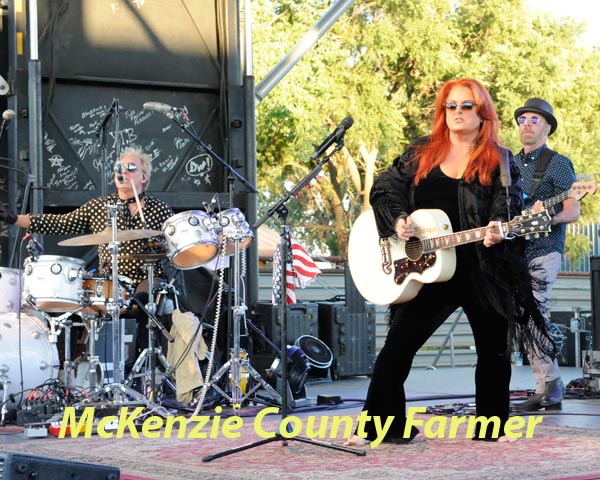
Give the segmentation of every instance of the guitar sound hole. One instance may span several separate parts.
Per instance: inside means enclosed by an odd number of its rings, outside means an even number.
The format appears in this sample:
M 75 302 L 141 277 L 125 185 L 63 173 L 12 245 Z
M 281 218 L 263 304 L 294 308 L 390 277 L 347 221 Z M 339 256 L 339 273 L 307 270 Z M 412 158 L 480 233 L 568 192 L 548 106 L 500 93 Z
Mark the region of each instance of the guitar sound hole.
M 405 246 L 405 252 L 408 259 L 412 261 L 416 261 L 422 257 L 423 251 L 421 242 L 417 237 L 412 237 L 406 241 Z

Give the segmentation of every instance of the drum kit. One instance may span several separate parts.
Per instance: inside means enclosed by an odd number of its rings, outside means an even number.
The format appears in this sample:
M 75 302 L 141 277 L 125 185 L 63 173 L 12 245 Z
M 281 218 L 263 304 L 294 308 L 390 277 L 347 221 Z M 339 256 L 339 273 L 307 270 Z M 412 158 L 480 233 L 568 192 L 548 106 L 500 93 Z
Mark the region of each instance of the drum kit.
M 80 246 L 106 244 L 112 258 L 112 274 L 105 277 L 90 275 L 83 260 L 66 256 L 40 254 L 39 250 L 28 249 L 31 255 L 26 259 L 22 270 L 0 267 L 0 348 L 3 352 L 0 364 L 0 385 L 3 391 L 2 423 L 9 408 L 18 408 L 24 392 L 58 376 L 61 366 L 57 347 L 59 335 L 64 328 L 64 383 L 67 388 L 85 388 L 92 392 L 110 393 L 109 400 L 115 403 L 126 402 L 128 398 L 145 403 L 155 414 L 168 415 L 165 409 L 154 404 L 156 391 L 154 371 L 157 359 L 161 361 L 168 377 L 170 367 L 160 349 L 155 346 L 154 330 L 158 327 L 169 340 L 170 335 L 156 317 L 157 306 L 154 302 L 154 292 L 173 293 L 177 304 L 177 292 L 173 285 L 162 285 L 158 289 L 148 288 L 148 303 L 144 305 L 135 297 L 131 280 L 118 274 L 119 242 L 163 236 L 166 248 L 161 252 L 141 252 L 134 256 L 143 260 L 148 274 L 148 285 L 154 285 L 154 265 L 165 257 L 175 268 L 183 270 L 200 267 L 214 260 L 217 256 L 234 256 L 236 279 L 240 270 L 239 258 L 255 237 L 240 209 L 232 208 L 219 212 L 193 210 L 179 213 L 165 221 L 161 230 L 116 230 L 116 206 L 108 205 L 112 226 L 102 232 L 71 238 L 58 243 L 63 246 Z M 130 375 L 125 379 L 122 358 L 124 347 L 120 318 L 134 302 L 148 314 L 149 344 L 136 361 Z M 239 347 L 239 321 L 247 308 L 237 300 L 233 307 L 235 344 L 231 359 L 218 373 L 219 378 L 227 368 L 231 370 L 232 391 L 239 392 L 244 381 L 243 375 L 250 370 L 255 378 L 261 378 L 249 365 L 246 357 Z M 107 383 L 96 350 L 97 334 L 106 322 L 112 322 L 113 383 Z M 70 330 L 74 326 L 84 326 L 88 333 L 86 354 L 72 360 Z M 145 396 L 131 388 L 132 380 L 141 374 L 149 379 Z M 237 405 L 241 403 L 240 394 L 234 393 L 230 400 Z M 239 277 L 234 287 L 238 300 L 239 284 Z M 263 381 L 273 395 L 279 395 Z M 81 317 L 81 323 L 74 323 L 73 318 Z M 213 380 L 208 383 L 221 391 Z M 16 402 L 6 402 L 10 398 Z

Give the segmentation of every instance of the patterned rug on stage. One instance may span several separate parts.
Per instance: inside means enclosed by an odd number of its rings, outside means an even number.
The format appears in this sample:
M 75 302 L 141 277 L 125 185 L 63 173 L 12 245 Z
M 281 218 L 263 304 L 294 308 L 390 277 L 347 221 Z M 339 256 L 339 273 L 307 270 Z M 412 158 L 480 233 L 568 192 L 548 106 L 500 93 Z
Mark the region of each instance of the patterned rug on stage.
M 426 438 L 422 433 L 409 445 L 380 444 L 377 448 L 362 447 L 368 454 L 361 456 L 295 440 L 286 443 L 277 440 L 207 462 L 202 458 L 265 439 L 255 431 L 254 418 L 244 418 L 241 430 L 232 425 L 215 427 L 212 438 L 198 439 L 170 437 L 150 438 L 139 430 L 139 439 L 127 434 L 120 439 L 93 437 L 31 439 L 0 444 L 0 450 L 81 462 L 118 466 L 124 480 L 209 479 L 310 480 L 315 479 L 338 480 L 351 478 L 370 479 L 392 478 L 397 479 L 439 480 L 456 479 L 468 480 L 493 479 L 497 480 L 523 478 L 557 480 L 583 480 L 600 479 L 600 463 L 598 459 L 600 432 L 596 430 L 538 425 L 532 438 L 506 443 L 475 441 L 465 437 L 465 430 L 459 430 L 458 438 Z M 264 420 L 260 426 L 265 433 L 273 432 L 278 422 Z M 328 441 L 339 446 L 343 443 L 343 433 Z M 226 438 L 225 431 L 240 432 L 239 438 Z M 309 438 L 303 424 L 302 438 Z M 427 421 L 432 416 L 417 416 Z M 212 435 L 208 427 L 203 430 Z

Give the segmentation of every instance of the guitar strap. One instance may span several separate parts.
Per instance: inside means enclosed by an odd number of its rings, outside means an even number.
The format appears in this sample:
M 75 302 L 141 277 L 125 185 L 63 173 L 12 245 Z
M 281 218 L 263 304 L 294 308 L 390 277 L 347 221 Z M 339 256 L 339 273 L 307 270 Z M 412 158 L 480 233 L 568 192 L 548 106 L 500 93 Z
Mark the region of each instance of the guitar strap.
M 540 154 L 536 164 L 536 168 L 534 173 L 531 187 L 528 195 L 531 199 L 535 193 L 549 163 L 552 158 L 557 152 L 554 151 L 546 147 Z

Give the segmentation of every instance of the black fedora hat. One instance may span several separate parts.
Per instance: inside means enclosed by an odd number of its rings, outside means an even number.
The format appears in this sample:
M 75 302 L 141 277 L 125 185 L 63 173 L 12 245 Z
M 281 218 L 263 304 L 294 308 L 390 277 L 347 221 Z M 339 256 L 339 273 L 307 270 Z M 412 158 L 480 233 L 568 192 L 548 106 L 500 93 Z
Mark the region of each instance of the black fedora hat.
M 514 115 L 515 120 L 518 122 L 518 117 L 527 112 L 533 112 L 541 114 L 551 126 L 549 134 L 550 136 L 557 130 L 557 121 L 553 114 L 553 107 L 547 102 L 540 98 L 531 98 L 525 101 L 524 106 L 515 110 Z

